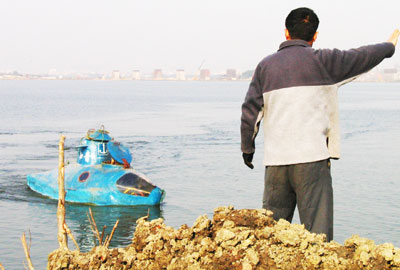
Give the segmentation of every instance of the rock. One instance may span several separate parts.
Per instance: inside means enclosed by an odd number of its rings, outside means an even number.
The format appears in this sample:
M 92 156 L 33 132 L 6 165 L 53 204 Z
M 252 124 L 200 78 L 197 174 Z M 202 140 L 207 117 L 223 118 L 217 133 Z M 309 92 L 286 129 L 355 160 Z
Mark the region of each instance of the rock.
M 216 242 L 219 243 L 233 239 L 235 237 L 235 233 L 227 229 L 224 229 L 224 228 L 217 231 L 215 239 Z
M 361 251 L 358 256 L 358 258 L 362 263 L 365 267 L 368 264 L 369 260 L 371 257 L 369 253 L 365 251 Z
M 296 231 L 285 229 L 286 230 L 281 230 L 276 233 L 277 240 L 278 238 L 282 244 L 286 246 L 299 246 L 300 244 L 300 237 L 298 233 Z
M 138 220 L 136 230 L 131 245 L 125 248 L 113 249 L 108 249 L 104 247 L 94 247 L 89 253 L 80 253 L 76 251 L 56 250 L 48 255 L 48 270 L 71 269 L 107 269 L 111 270 L 122 269 L 158 269 L 181 270 L 198 269 L 213 270 L 288 269 L 292 270 L 309 269 L 336 269 L 341 270 L 372 269 L 395 269 L 400 270 L 400 249 L 396 248 L 391 244 L 375 245 L 374 241 L 354 235 L 342 245 L 334 241 L 325 242 L 326 235 L 311 233 L 304 229 L 304 225 L 292 224 L 282 219 L 277 222 L 272 219 L 272 212 L 267 210 L 243 209 L 238 211 L 232 207 L 220 207 L 215 209 L 213 219 L 209 220 L 206 215 L 198 217 L 191 228 L 183 224 L 178 230 L 165 225 L 162 219 L 148 221 L 146 217 Z
M 222 227 L 225 228 L 230 229 L 228 228 L 233 228 L 235 227 L 235 223 L 234 222 L 230 220 L 226 220 L 225 222 L 224 220 Z
M 252 265 L 257 265 L 259 261 L 259 258 L 257 253 L 253 248 L 249 248 L 246 252 L 246 257 Z
M 400 250 L 399 248 L 395 248 L 394 251 L 395 252 L 393 258 L 393 262 L 394 266 L 400 267 Z
M 249 262 L 245 261 L 242 263 L 242 270 L 252 270 L 253 269 L 251 264 Z
M 208 230 L 211 226 L 211 220 L 208 219 L 206 215 L 204 215 L 199 217 L 198 217 L 195 222 L 193 226 L 193 231 L 196 233 L 198 233 L 204 230 Z
M 393 244 L 385 243 L 381 245 L 379 245 L 376 249 L 375 254 L 379 254 L 380 255 L 387 261 L 392 261 L 394 257 L 393 250 L 394 252 L 394 248 Z

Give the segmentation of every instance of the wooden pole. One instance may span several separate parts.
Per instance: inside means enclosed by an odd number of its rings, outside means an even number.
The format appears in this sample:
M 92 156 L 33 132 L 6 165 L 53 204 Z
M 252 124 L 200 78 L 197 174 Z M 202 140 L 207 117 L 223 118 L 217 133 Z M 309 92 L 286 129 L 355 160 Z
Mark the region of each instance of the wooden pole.
M 116 229 L 119 223 L 119 220 L 117 220 L 113 228 L 109 237 L 106 241 L 104 246 L 105 246 L 107 249 L 109 245 Z
M 27 246 L 25 233 L 24 232 L 21 238 L 21 240 L 24 250 L 27 262 L 28 262 L 28 269 L 30 270 L 34 270 L 34 269 L 30 256 L 30 252 Z
M 99 242 L 99 245 L 103 244 L 100 242 L 102 241 L 99 233 L 97 225 L 93 216 L 93 214 L 91 209 L 89 206 L 89 211 L 92 222 L 93 223 L 94 231 Z
M 67 233 L 64 227 L 65 221 L 65 194 L 64 175 L 65 171 L 64 164 L 64 145 L 65 137 L 63 134 L 60 139 L 59 146 L 59 168 L 58 175 L 59 195 L 57 212 L 58 228 L 58 239 L 59 245 L 61 249 L 68 249 Z
M 90 216 L 88 212 L 87 211 L 88 222 L 89 220 L 90 227 L 93 233 L 93 240 L 96 247 L 96 242 L 97 236 L 96 231 L 95 231 L 93 223 Z
M 107 227 L 108 226 L 104 225 L 102 231 L 100 245 L 103 243 L 104 236 L 105 230 Z
M 102 243 L 102 237 L 100 235 L 95 221 L 90 207 L 89 208 L 89 215 L 87 212 L 88 219 L 91 226 L 92 231 L 94 234 L 94 243 L 96 247 L 96 238 L 98 241 L 100 246 Z
M 68 227 L 66 223 L 64 223 L 64 228 L 70 238 L 71 238 L 75 245 L 77 250 L 78 250 L 79 253 L 80 251 L 80 250 L 79 246 L 76 241 L 72 234 L 72 233 Z

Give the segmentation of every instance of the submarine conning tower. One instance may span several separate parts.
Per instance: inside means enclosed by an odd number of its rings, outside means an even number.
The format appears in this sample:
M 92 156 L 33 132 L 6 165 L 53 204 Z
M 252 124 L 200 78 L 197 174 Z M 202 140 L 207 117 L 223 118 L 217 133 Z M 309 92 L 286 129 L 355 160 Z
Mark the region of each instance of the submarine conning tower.
M 99 130 L 89 129 L 85 137 L 82 138 L 78 147 L 78 155 L 77 162 L 82 165 L 93 165 L 111 162 L 112 157 L 111 156 L 107 146 L 107 143 L 111 141 L 112 139 L 108 132 L 104 128 Z

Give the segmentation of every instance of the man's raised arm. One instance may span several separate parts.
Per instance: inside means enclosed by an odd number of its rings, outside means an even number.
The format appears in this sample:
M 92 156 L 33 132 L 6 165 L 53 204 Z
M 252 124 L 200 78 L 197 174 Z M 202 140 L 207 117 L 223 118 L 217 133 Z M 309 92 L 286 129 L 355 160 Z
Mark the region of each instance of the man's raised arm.
M 350 79 L 351 79 L 370 70 L 379 64 L 383 59 L 391 57 L 394 53 L 400 32 L 397 28 L 386 43 L 385 42 L 373 45 L 364 46 L 356 49 L 344 50 L 340 50 L 336 49 L 330 50 L 325 49 L 317 51 L 318 56 L 327 72 L 334 83 L 343 83 Z

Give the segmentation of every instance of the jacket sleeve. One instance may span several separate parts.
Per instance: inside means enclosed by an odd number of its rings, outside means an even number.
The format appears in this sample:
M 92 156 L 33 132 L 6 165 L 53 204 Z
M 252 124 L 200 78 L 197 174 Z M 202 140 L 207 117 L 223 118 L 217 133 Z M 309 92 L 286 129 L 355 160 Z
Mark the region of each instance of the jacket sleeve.
M 395 47 L 392 43 L 388 42 L 378 44 L 365 46 L 356 49 L 344 50 L 343 51 L 336 49 L 331 50 L 325 49 L 316 51 L 324 68 L 332 79 L 334 83 L 339 83 L 344 82 L 370 70 L 376 66 L 385 58 L 391 57 L 394 53 Z
M 262 90 L 260 80 L 260 63 L 256 69 L 251 82 L 243 104 L 242 104 L 241 127 L 241 148 L 242 152 L 250 154 L 255 152 L 255 139 L 259 130 L 259 126 L 261 121 L 263 117 L 263 108 L 264 104 Z

